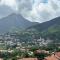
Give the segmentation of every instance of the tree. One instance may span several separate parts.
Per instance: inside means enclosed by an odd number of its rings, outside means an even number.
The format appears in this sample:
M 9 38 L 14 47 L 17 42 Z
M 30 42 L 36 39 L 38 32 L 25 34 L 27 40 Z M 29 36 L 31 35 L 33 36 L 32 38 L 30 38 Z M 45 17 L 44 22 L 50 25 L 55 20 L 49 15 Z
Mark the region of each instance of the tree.
M 35 57 L 39 58 L 37 59 L 39 60 L 43 60 L 44 58 L 45 57 L 49 55 L 45 53 L 35 53 Z

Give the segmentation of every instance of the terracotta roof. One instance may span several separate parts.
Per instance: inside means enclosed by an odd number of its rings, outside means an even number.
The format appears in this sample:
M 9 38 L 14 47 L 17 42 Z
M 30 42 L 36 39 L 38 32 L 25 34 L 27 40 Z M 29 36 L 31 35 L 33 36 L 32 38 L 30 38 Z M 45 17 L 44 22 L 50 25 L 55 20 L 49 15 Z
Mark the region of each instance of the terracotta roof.
M 22 58 L 24 59 L 19 59 L 22 60 L 39 60 L 36 58 Z
M 56 52 L 56 53 L 51 55 L 51 56 L 46 57 L 44 60 L 60 60 L 60 52 Z
M 54 54 L 57 55 L 59 58 L 60 56 L 60 52 L 58 52 Z
M 49 56 L 44 59 L 45 60 L 59 60 L 53 55 L 51 56 Z

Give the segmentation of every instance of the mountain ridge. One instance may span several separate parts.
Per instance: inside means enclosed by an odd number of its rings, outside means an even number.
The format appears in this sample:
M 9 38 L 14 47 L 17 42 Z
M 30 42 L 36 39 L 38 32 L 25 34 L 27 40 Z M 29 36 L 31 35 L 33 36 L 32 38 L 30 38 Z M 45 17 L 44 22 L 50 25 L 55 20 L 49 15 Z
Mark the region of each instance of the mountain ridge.
M 47 29 L 52 26 L 55 25 L 60 25 L 60 17 L 56 17 L 58 18 L 55 18 L 49 21 L 38 24 L 30 27 L 27 29 L 34 28 L 41 31 Z
M 26 29 L 26 28 L 31 26 L 37 24 L 37 22 L 31 22 L 29 21 L 19 14 L 11 13 L 13 14 L 8 15 L 8 16 L 1 19 L 0 20 L 0 32 L 7 32 L 13 27 L 15 27 L 21 29 Z
M 51 40 L 58 42 L 60 42 L 60 17 L 56 17 L 58 18 L 55 18 L 49 21 L 39 24 L 36 25 L 28 28 L 27 31 L 32 31 L 32 30 L 36 32 L 39 32 L 39 36 L 40 36 L 46 39 L 49 38 Z

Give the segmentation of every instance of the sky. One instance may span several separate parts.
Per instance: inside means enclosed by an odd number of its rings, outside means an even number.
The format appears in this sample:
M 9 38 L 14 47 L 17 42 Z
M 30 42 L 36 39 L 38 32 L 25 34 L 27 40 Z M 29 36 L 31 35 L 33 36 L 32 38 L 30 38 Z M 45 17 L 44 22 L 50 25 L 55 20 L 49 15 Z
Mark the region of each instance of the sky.
M 10 14 L 14 13 L 18 13 L 22 15 L 22 16 L 30 21 L 35 22 L 41 22 L 39 23 L 43 22 L 48 21 L 52 19 L 60 16 L 60 7 L 59 3 L 60 5 L 60 0 L 0 0 L 0 18 L 7 16 Z

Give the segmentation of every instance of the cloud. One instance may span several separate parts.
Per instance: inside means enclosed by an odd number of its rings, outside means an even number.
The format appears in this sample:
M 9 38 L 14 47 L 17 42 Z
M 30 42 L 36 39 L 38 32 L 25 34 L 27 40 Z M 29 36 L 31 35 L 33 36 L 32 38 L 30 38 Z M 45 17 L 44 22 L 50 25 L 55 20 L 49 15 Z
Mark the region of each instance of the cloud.
M 19 12 L 24 14 L 27 13 L 32 10 L 32 0 L 16 0 L 17 6 Z
M 9 6 L 1 5 L 0 6 L 0 18 L 1 18 L 8 15 L 12 13 L 13 11 Z
M 12 9 L 16 9 L 17 8 L 16 3 L 16 1 L 14 0 L 1 0 L 0 3 L 0 5 L 6 5 L 12 8 Z
M 18 7 L 19 13 L 20 13 L 26 18 L 31 21 L 44 22 L 54 18 L 58 16 L 60 16 L 60 4 L 59 6 L 60 2 L 59 0 L 27 0 L 29 1 L 25 0 L 18 0 L 18 4 L 19 2 Z
M 4 5 L 8 6 L 16 12 L 20 13 L 22 16 L 31 21 L 44 22 L 54 18 L 60 16 L 60 0 L 1 0 L 0 5 Z
M 16 4 L 15 0 L 0 0 L 0 18 L 2 18 L 9 15 L 10 14 L 15 12 L 16 10 Z
M 48 0 L 48 3 L 44 4 L 46 3 L 39 3 L 39 6 L 38 4 L 34 6 L 36 7 L 34 7 L 37 12 L 38 16 L 39 14 L 40 19 L 37 20 L 38 22 L 40 20 L 40 22 L 48 21 L 49 20 L 56 17 L 57 15 L 57 11 L 58 13 L 59 8 L 58 4 L 54 3 L 56 2 L 52 0 Z M 35 11 L 33 10 L 32 10 L 33 12 Z M 58 0 L 56 0 L 56 1 L 57 1 Z

